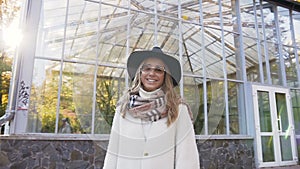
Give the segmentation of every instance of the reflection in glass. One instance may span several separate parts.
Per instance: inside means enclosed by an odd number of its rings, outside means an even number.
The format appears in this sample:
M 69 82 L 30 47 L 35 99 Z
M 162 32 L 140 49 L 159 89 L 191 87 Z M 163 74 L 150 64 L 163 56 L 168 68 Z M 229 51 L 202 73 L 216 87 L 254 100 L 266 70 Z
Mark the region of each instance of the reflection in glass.
M 270 109 L 269 93 L 264 91 L 257 91 L 258 101 L 259 107 L 258 105 L 259 109 L 260 128 L 261 132 L 272 132 L 271 114 Z
M 290 125 L 289 127 L 288 115 L 286 101 L 286 95 L 283 93 L 275 93 L 276 100 L 277 112 L 277 118 L 281 120 L 279 122 L 280 130 L 283 132 L 290 132 L 289 129 Z
M 69 63 L 65 63 L 63 69 L 61 89 L 60 98 L 60 113 L 63 117 L 67 116 L 71 116 L 70 120 L 72 124 L 72 127 L 75 133 L 91 133 L 90 126 L 91 122 L 92 118 L 91 114 L 92 110 L 92 100 L 93 90 L 89 90 L 93 88 L 93 78 L 94 66 L 81 64 Z
M 199 91 L 200 103 L 197 118 L 196 118 L 194 123 L 195 133 L 198 134 L 204 135 L 206 129 L 208 130 L 208 134 L 225 134 L 226 132 L 225 110 L 224 91 L 224 86 L 222 82 L 220 81 L 212 80 L 210 78 L 206 85 L 207 89 L 206 93 L 207 101 L 207 112 L 205 112 L 204 99 L 204 95 L 203 84 L 199 83 Z M 198 82 L 201 82 L 200 79 L 197 79 Z M 205 126 L 205 122 L 207 122 L 207 126 Z M 206 115 L 207 113 L 207 119 L 205 119 Z
M 207 101 L 203 98 L 196 104 L 197 98 L 193 92 L 188 91 L 190 84 L 186 82 L 183 86 L 186 98 L 194 110 L 199 103 L 199 126 L 197 133 L 203 133 L 202 127 L 207 129 L 208 134 L 244 134 L 241 124 L 245 111 L 241 109 L 244 101 L 239 87 L 248 81 L 269 84 L 281 84 L 280 70 L 286 70 L 288 86 L 297 86 L 295 73 L 297 65 L 296 56 L 291 53 L 297 48 L 283 41 L 283 46 L 286 69 L 280 69 L 278 59 L 278 38 L 291 41 L 289 15 L 286 9 L 278 8 L 280 25 L 280 35 L 276 35 L 273 6 L 265 1 L 225 1 L 219 6 L 219 2 L 211 1 L 206 1 L 201 4 L 197 1 L 183 2 L 179 7 L 177 1 L 162 1 L 158 2 L 150 1 L 129 2 L 125 1 L 91 1 L 73 0 L 68 2 L 55 0 L 44 0 L 38 25 L 36 53 L 36 65 L 42 62 L 37 60 L 42 58 L 49 67 L 40 72 L 40 68 L 34 67 L 34 73 L 39 75 L 34 78 L 30 102 L 30 119 L 35 122 L 29 124 L 29 131 L 41 131 L 42 121 L 37 120 L 42 112 L 58 112 L 65 114 L 58 117 L 47 116 L 47 119 L 69 117 L 73 117 L 75 112 L 77 120 L 71 120 L 72 124 L 81 124 L 75 131 L 87 133 L 105 131 L 108 129 L 98 126 L 92 126 L 103 119 L 101 113 L 110 111 L 104 110 L 100 99 L 102 89 L 110 86 L 106 91 L 112 90 L 119 95 L 125 80 L 124 70 L 119 67 L 125 68 L 127 55 L 134 50 L 149 50 L 155 45 L 161 46 L 164 52 L 177 58 L 181 56 L 184 75 L 195 75 L 199 78 L 216 80 L 204 80 L 208 88 L 204 93 L 199 84 L 200 98 L 205 92 Z M 273 128 L 270 119 L 270 109 L 267 105 L 268 100 L 264 100 L 260 111 L 261 121 L 263 131 L 269 131 Z M 80 79 L 82 72 L 69 72 L 65 69 L 72 63 L 81 63 L 77 65 L 92 65 L 89 72 Z M 43 79 L 39 82 L 38 77 L 45 76 L 51 68 L 56 71 L 54 76 L 47 76 L 47 80 Z M 294 15 L 293 23 L 295 28 L 299 28 L 298 14 L 293 11 Z M 80 89 L 80 80 L 86 81 L 88 87 Z M 59 73 L 61 63 L 65 68 L 61 78 Z M 51 128 L 42 131 L 54 132 L 52 127 L 58 124 L 50 123 Z M 224 82 L 228 79 L 235 82 L 228 82 L 228 88 L 224 88 Z M 58 94 L 45 94 L 48 90 L 56 92 L 62 91 Z M 293 104 L 293 110 L 297 113 L 299 104 Z M 96 79 L 93 80 L 95 68 L 99 72 Z M 62 90 L 58 89 L 60 78 L 62 79 Z M 225 113 L 225 106 L 228 102 L 228 114 Z M 226 100 L 224 91 L 228 92 L 228 100 Z M 98 103 L 91 103 L 95 96 Z M 203 103 L 207 103 L 207 110 L 204 110 Z M 295 29 L 295 34 L 299 36 L 299 29 Z M 204 114 L 208 115 L 208 119 L 204 119 Z M 227 121 L 232 126 L 225 126 Z M 243 77 L 246 70 L 247 77 Z M 183 50 L 178 50 L 180 45 Z M 182 16 L 179 16 L 179 8 Z M 298 42 L 294 46 L 299 47 Z M 43 83 L 42 87 L 37 83 Z M 61 93 L 60 100 L 57 98 Z M 92 90 L 97 88 L 97 92 Z M 106 95 L 104 90 L 102 95 Z M 115 95 L 112 100 L 116 100 Z M 199 24 L 200 19 L 203 23 Z M 226 133 L 229 129 L 230 133 Z
M 241 134 L 246 133 L 246 124 L 243 122 L 246 121 L 245 117 L 242 112 L 244 112 L 243 107 L 243 103 L 240 98 L 243 98 L 243 89 L 241 84 L 240 83 L 232 82 L 228 82 L 228 93 L 229 119 L 230 130 L 230 134 Z
M 209 93 L 211 98 L 211 101 L 208 114 L 208 134 L 218 134 L 216 135 L 222 134 L 226 134 L 226 118 L 225 113 L 226 115 L 225 108 L 225 103 L 224 86 L 223 81 L 212 80 L 211 85 L 211 92 Z
M 291 139 L 288 135 L 288 137 L 284 136 L 281 136 L 280 139 L 281 153 L 282 161 L 288 161 L 293 160 L 292 153 L 291 143 Z
M 109 134 L 110 132 L 111 127 L 116 108 L 117 102 L 125 87 L 125 84 L 124 77 L 117 78 L 101 77 L 100 75 L 97 79 L 96 98 L 96 102 L 95 123 L 95 134 Z M 99 67 L 98 72 L 99 74 L 101 71 L 104 67 Z
M 199 92 L 199 108 L 197 112 L 198 113 L 196 118 L 195 119 L 194 126 L 195 132 L 196 134 L 200 134 L 204 135 L 205 133 L 206 126 L 205 125 L 205 117 L 207 113 L 209 110 L 210 104 L 209 104 L 211 100 L 210 94 L 212 87 L 211 89 L 211 84 L 209 83 L 206 84 L 207 91 L 204 91 L 204 88 L 203 79 L 197 78 L 198 79 L 194 79 L 200 84 L 198 84 Z M 204 93 L 208 92 L 207 96 L 207 100 L 208 102 L 206 108 L 208 110 L 205 110 L 204 102 Z
M 300 91 L 298 90 L 291 90 L 292 105 L 294 118 L 295 128 L 295 133 L 298 135 L 300 135 Z
M 296 57 L 294 52 L 294 48 L 286 46 L 284 46 L 284 50 L 286 53 L 285 68 L 287 81 L 287 85 L 291 87 L 298 87 L 299 83 L 298 84 L 297 71 L 297 65 L 296 61 L 297 61 L 295 57 Z
M 289 124 L 287 108 L 286 101 L 286 94 L 284 93 L 275 93 L 277 113 L 277 117 L 281 120 L 278 121 L 279 128 L 282 132 L 283 136 L 280 136 L 280 140 L 281 152 L 282 160 L 285 161 L 292 160 L 292 159 L 291 140 L 289 134 L 290 136 L 291 131 L 290 131 L 291 129 Z
M 57 95 L 59 80 L 59 67 L 60 63 L 55 61 L 51 61 L 35 59 L 33 77 L 31 88 L 31 95 L 30 99 L 29 108 L 27 131 L 30 133 L 40 132 L 49 133 L 54 133 L 56 124 L 56 114 L 57 100 L 58 102 Z
M 204 94 L 202 81 L 200 79 L 196 79 L 197 82 L 201 82 L 199 85 L 199 91 L 200 103 L 198 111 L 198 114 L 195 119 L 194 126 L 196 134 L 205 134 L 205 120 L 208 124 L 207 128 L 208 130 L 208 134 L 215 134 L 217 135 L 226 134 L 226 118 L 224 94 L 224 84 L 220 81 L 209 79 L 206 85 L 207 89 L 207 119 L 205 119 L 205 113 L 204 98 L 203 94 Z M 233 82 L 229 82 L 228 92 L 229 96 L 228 95 L 229 103 L 229 130 L 230 134 L 241 134 L 246 133 L 246 125 L 243 125 L 246 117 L 242 115 L 243 110 L 243 106 L 240 102 L 239 98 L 243 96 L 243 93 L 239 92 L 242 90 L 240 83 Z M 192 97 L 193 95 L 191 92 L 190 94 Z
M 274 153 L 273 136 L 262 136 L 261 138 L 262 152 L 263 158 L 263 162 L 271 162 L 275 161 Z
M 184 91 L 185 101 L 190 107 L 193 114 L 193 120 L 197 119 L 199 107 L 200 102 L 199 101 L 199 86 L 203 86 L 200 84 L 199 83 L 199 79 L 198 79 L 191 77 L 184 77 L 183 82 L 184 80 Z

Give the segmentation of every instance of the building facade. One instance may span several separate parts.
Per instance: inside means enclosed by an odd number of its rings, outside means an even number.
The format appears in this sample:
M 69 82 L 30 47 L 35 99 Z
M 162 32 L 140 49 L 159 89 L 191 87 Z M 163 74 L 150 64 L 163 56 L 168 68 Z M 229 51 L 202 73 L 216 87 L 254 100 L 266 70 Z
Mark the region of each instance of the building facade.
M 27 0 L 23 9 L 22 26 L 24 37 L 16 55 L 8 109 L 6 116 L 6 140 L 20 138 L 24 139 L 53 138 L 66 141 L 85 140 L 107 141 L 116 104 L 120 96 L 130 83 L 125 67 L 127 58 L 132 51 L 141 50 L 149 50 L 158 45 L 166 53 L 179 59 L 182 66 L 183 76 L 178 88 L 178 93 L 190 104 L 194 117 L 194 125 L 202 168 L 211 168 L 238 167 L 253 168 L 294 165 L 298 163 L 298 141 L 300 137 L 300 68 L 299 64 L 300 44 L 300 2 L 288 0 L 278 2 L 271 0 L 201 0 L 197 1 L 185 0 L 155 0 L 151 1 L 139 0 L 43 0 L 39 1 Z M 71 128 L 69 133 L 63 133 L 66 118 Z

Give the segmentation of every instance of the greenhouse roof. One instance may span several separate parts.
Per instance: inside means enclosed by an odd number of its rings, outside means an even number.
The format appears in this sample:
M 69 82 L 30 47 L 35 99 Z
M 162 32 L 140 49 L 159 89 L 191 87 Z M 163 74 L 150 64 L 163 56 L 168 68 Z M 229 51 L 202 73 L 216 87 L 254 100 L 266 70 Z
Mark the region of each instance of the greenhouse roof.
M 242 53 L 245 57 L 245 67 L 250 70 L 258 66 L 259 59 L 258 54 L 267 44 L 269 48 L 275 49 L 279 36 L 284 48 L 283 58 L 293 58 L 292 42 L 289 19 L 289 9 L 278 7 L 280 35 L 275 33 L 274 12 L 270 4 L 264 1 L 261 7 L 248 0 L 241 0 L 239 9 L 234 8 L 231 0 L 224 0 L 220 6 L 215 0 L 204 0 L 200 6 L 199 1 L 183 0 L 179 9 L 177 0 L 160 1 L 155 5 L 154 1 L 138 0 L 125 1 L 107 0 L 100 2 L 96 0 L 73 0 L 68 3 L 60 0 L 44 1 L 39 28 L 43 33 L 40 45 L 37 49 L 37 57 L 46 57 L 60 60 L 62 53 L 65 59 L 74 62 L 81 62 L 93 64 L 96 60 L 100 65 L 109 67 L 104 74 L 117 76 L 123 73 L 114 68 L 123 68 L 126 63 L 126 58 L 132 51 L 150 49 L 154 46 L 160 46 L 165 53 L 178 57 L 182 56 L 183 69 L 186 74 L 196 74 L 201 76 L 206 72 L 208 77 L 224 77 L 224 68 L 228 76 L 234 76 L 239 68 L 237 62 L 241 63 L 237 58 L 239 47 L 244 47 Z M 270 50 L 268 56 L 263 53 L 261 57 L 263 61 L 268 57 L 270 61 L 275 61 L 278 56 L 277 50 Z M 276 2 L 279 6 L 294 5 L 293 9 L 299 9 L 299 2 L 286 1 L 281 3 Z M 241 32 L 243 36 L 243 44 L 239 44 L 239 27 L 236 23 L 241 19 Z M 294 11 L 294 28 L 299 27 L 299 13 Z M 296 40 L 299 45 L 299 31 L 295 29 Z M 258 39 L 267 41 L 260 41 L 261 45 L 257 45 Z M 242 12 L 238 17 L 236 12 Z M 225 59 L 227 64 L 222 64 Z M 68 4 L 68 10 L 65 9 Z M 268 1 L 272 3 L 276 1 Z

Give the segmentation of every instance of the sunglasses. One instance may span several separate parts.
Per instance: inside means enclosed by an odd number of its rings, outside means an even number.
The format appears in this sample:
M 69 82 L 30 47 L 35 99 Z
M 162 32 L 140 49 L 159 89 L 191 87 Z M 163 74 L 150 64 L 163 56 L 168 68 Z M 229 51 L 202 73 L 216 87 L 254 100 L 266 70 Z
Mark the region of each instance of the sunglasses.
M 146 64 L 142 66 L 140 70 L 142 73 L 147 74 L 151 72 L 152 70 L 155 74 L 160 75 L 161 75 L 165 73 L 165 68 L 162 66 L 153 66 L 149 64 Z

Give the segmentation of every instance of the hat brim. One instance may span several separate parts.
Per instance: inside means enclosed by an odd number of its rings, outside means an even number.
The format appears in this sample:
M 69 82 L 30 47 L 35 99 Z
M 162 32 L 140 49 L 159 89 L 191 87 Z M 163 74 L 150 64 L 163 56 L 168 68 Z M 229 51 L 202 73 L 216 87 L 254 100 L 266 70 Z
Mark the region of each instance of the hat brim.
M 155 57 L 153 58 L 158 58 L 162 60 L 166 65 L 168 68 L 170 72 L 170 74 L 173 80 L 173 83 L 174 87 L 178 85 L 181 78 L 181 67 L 179 61 L 173 57 L 162 53 L 150 51 L 136 51 L 132 53 L 131 54 L 128 59 L 127 64 L 127 70 L 130 78 L 133 80 L 135 76 L 136 72 L 140 65 L 145 59 Z

